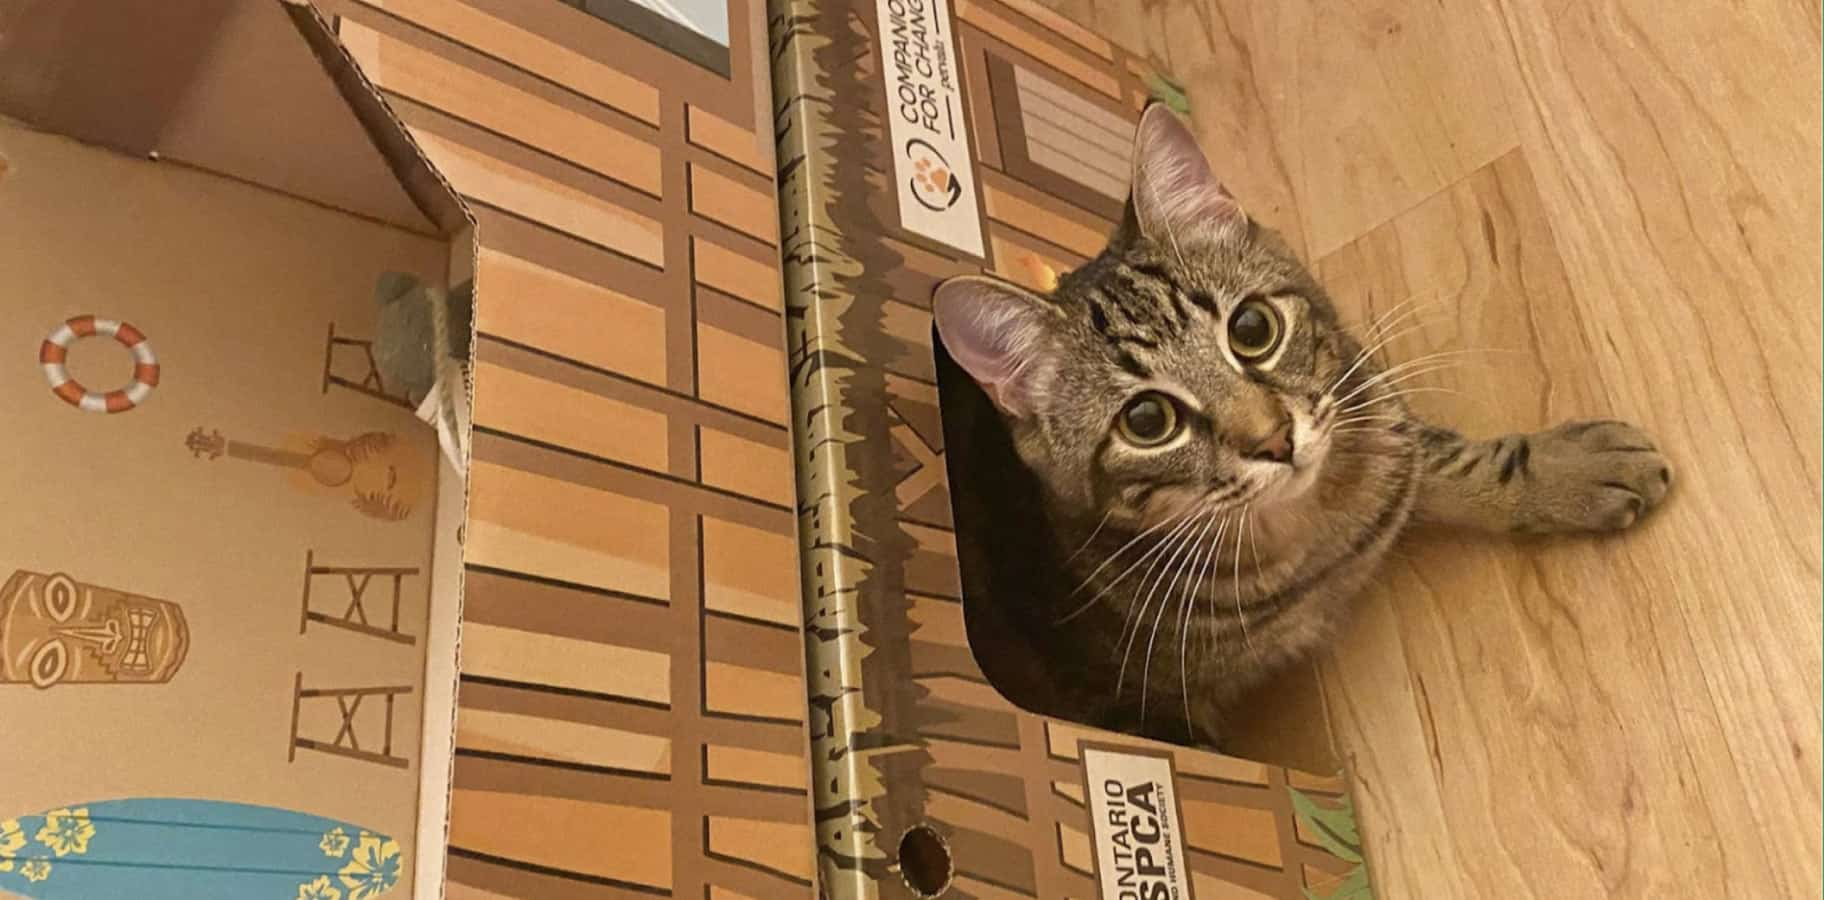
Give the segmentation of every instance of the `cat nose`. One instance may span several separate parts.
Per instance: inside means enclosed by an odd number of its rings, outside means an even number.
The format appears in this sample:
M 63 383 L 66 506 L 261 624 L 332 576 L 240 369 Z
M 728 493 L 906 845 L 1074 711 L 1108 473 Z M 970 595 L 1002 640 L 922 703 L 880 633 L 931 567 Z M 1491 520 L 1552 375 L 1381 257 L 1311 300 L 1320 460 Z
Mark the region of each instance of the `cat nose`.
M 1281 422 L 1264 437 L 1255 442 L 1244 454 L 1249 459 L 1288 464 L 1292 461 L 1294 449 L 1292 435 L 1293 423 L 1290 416 Z

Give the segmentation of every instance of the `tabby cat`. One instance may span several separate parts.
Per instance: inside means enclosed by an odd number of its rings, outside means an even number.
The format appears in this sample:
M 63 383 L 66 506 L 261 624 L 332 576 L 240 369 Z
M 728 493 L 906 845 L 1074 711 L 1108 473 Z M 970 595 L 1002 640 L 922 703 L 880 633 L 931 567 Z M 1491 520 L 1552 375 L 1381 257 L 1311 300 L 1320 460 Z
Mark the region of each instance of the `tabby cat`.
M 1136 135 L 1132 189 L 1122 224 L 1099 257 L 1060 278 L 1048 297 L 985 276 L 951 279 L 934 296 L 935 325 L 948 356 L 987 397 L 999 418 L 959 425 L 978 459 L 952 465 L 968 593 L 988 594 L 998 640 L 1024 640 L 1023 651 L 983 655 L 984 670 L 1015 701 L 1038 711 L 1164 738 L 1221 745 L 1224 717 L 1248 689 L 1330 641 L 1393 541 L 1411 524 L 1523 534 L 1614 531 L 1630 527 L 1665 497 L 1672 481 L 1667 461 L 1639 429 L 1614 421 L 1571 422 L 1543 432 L 1476 441 L 1414 417 L 1404 405 L 1410 378 L 1429 371 L 1434 359 L 1381 368 L 1375 353 L 1410 320 L 1396 309 L 1356 339 L 1344 330 L 1323 289 L 1274 233 L 1253 222 L 1215 177 L 1189 131 L 1168 108 L 1156 104 L 1144 113 Z M 1012 466 L 989 475 L 997 435 Z

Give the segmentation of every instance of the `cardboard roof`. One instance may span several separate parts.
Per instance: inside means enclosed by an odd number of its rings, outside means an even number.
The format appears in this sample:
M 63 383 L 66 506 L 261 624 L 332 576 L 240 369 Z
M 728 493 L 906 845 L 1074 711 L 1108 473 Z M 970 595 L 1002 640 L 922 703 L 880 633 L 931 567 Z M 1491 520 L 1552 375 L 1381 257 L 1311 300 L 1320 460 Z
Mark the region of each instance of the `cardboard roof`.
M 0 0 L 0 115 L 129 154 L 180 162 L 420 233 L 452 235 L 469 221 L 459 200 L 416 149 L 311 6 L 301 0 L 249 3 L 242 0 L 111 0 L 105 3 L 70 3 L 65 0 Z

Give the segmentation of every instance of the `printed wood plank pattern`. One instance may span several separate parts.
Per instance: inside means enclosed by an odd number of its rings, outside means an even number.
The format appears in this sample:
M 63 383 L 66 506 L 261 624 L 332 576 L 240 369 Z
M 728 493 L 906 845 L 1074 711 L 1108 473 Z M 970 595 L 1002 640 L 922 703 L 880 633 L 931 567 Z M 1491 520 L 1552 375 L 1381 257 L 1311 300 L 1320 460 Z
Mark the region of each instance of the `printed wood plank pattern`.
M 1078 54 L 1074 45 L 1067 48 L 1037 35 L 1016 21 L 1016 15 L 994 4 L 977 0 L 962 0 L 955 5 L 955 12 L 960 19 L 1028 53 L 1059 71 L 1111 97 L 1119 97 L 1119 81 L 1099 62 L 1090 62 Z M 1094 54 L 1082 54 L 1093 59 Z
M 1403 547 L 1325 672 L 1334 727 L 1348 755 L 1378 897 L 1521 897 L 1814 896 L 1820 891 L 1819 662 L 1819 26 L 1815 4 L 1591 2 L 1552 12 L 1508 0 L 1442 5 L 1395 0 L 1347 6 L 1238 0 L 1148 3 L 1142 16 L 1113 0 L 1046 0 L 1061 12 L 1161 59 L 1184 81 L 1202 137 L 1243 202 L 1317 254 L 1329 286 L 1350 311 L 1383 310 L 1411 296 L 1438 300 L 1429 325 L 1388 356 L 1479 346 L 1515 351 L 1425 381 L 1478 399 L 1421 394 L 1416 405 L 1474 429 L 1522 428 L 1573 415 L 1614 414 L 1640 420 L 1671 454 L 1680 480 L 1670 504 L 1637 532 L 1602 541 L 1511 542 L 1425 537 Z
M 342 40 L 368 77 L 383 90 L 413 99 L 480 127 L 526 144 L 655 196 L 661 192 L 659 151 L 652 144 L 593 118 L 588 112 L 598 107 L 578 99 L 566 106 L 508 84 L 403 39 L 350 20 L 341 29 Z
M 750 53 L 761 0 L 730 0 L 732 77 L 723 79 L 564 4 L 481 0 L 323 0 L 359 60 L 479 218 L 475 436 L 467 536 L 469 653 L 462 672 L 449 867 L 451 897 L 806 896 L 813 855 L 805 753 L 803 655 L 786 413 L 771 151 L 764 52 Z M 591 848 L 623 830 L 615 848 Z
M 479 279 L 507 302 L 483 304 L 477 311 L 477 330 L 598 368 L 614 371 L 651 384 L 665 383 L 664 308 L 507 253 L 485 248 L 479 254 Z M 615 321 L 615 328 L 572 328 L 569 322 L 602 319 Z
M 657 88 L 563 45 L 559 41 L 467 5 L 447 0 L 357 0 L 489 55 L 657 126 L 659 99 Z
M 729 159 L 765 176 L 771 177 L 772 158 L 770 138 L 759 141 L 753 131 L 733 124 L 712 113 L 697 107 L 690 107 L 687 114 L 689 139 L 691 143 Z
M 471 200 L 492 206 L 656 266 L 662 266 L 664 248 L 659 223 L 572 186 L 514 164 L 501 161 L 420 128 L 412 133 L 431 161 Z

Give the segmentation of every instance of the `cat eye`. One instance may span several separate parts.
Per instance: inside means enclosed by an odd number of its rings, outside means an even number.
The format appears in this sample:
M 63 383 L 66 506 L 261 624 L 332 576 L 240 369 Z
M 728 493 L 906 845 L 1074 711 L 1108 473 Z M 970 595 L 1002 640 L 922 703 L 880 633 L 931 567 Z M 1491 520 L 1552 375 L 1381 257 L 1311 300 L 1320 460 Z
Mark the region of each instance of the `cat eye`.
M 1181 418 L 1175 401 L 1164 395 L 1156 392 L 1145 392 L 1130 400 L 1117 417 L 1117 430 L 1123 439 L 1138 447 L 1153 447 L 1164 443 L 1176 435 L 1179 430 Z
M 1267 301 L 1256 297 L 1242 301 L 1229 318 L 1228 333 L 1231 350 L 1242 362 L 1256 362 L 1272 354 L 1282 340 L 1283 326 L 1277 310 Z

